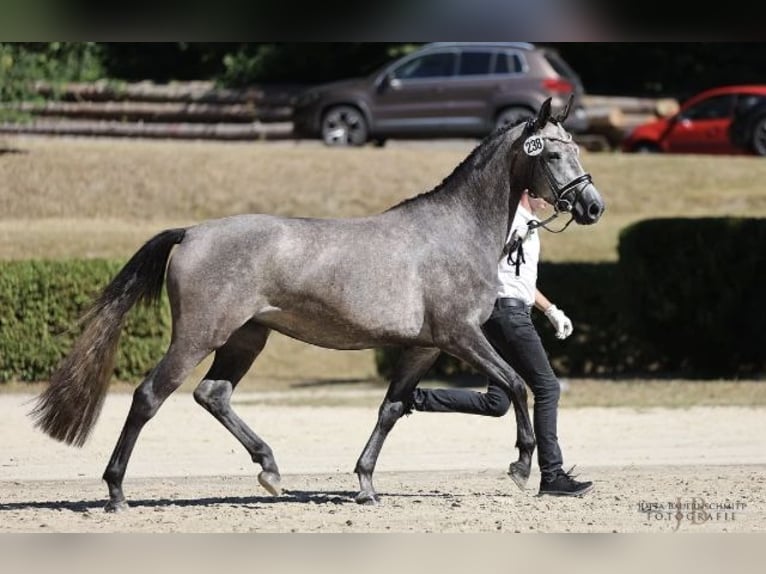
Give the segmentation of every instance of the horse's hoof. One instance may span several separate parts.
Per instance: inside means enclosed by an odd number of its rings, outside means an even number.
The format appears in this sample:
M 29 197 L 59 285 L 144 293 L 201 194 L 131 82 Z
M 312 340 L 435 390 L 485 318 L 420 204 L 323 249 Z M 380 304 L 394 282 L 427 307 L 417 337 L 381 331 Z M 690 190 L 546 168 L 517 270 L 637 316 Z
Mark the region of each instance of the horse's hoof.
M 508 471 L 508 475 L 521 490 L 525 489 L 530 474 L 528 469 L 518 462 L 515 462 L 510 464 Z
M 376 505 L 380 503 L 380 499 L 378 495 L 374 493 L 366 492 L 360 492 L 355 498 L 356 503 L 362 505 Z
M 281 483 L 281 478 L 277 473 L 265 471 L 261 471 L 257 477 L 261 486 L 274 496 L 279 496 L 282 494 Z
M 118 513 L 123 512 L 128 510 L 129 506 L 125 500 L 117 501 L 109 500 L 104 507 L 104 511 L 108 513 Z

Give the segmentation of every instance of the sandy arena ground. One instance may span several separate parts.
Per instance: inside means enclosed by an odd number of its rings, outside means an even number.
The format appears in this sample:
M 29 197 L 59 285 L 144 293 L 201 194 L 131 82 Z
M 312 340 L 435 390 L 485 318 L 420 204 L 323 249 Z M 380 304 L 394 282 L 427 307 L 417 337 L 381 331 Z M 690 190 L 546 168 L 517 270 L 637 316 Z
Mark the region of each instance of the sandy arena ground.
M 116 516 L 102 512 L 107 490 L 100 478 L 130 405 L 130 394 L 110 393 L 89 443 L 81 450 L 57 443 L 33 428 L 27 415 L 33 395 L 0 394 L 0 532 L 672 532 L 766 532 L 766 408 L 696 407 L 685 409 L 581 408 L 561 410 L 559 433 L 566 465 L 576 464 L 581 477 L 595 481 L 595 491 L 578 500 L 536 496 L 539 477 L 536 468 L 525 491 L 520 491 L 504 473 L 514 456 L 515 425 L 509 416 L 498 419 L 454 415 L 417 413 L 398 422 L 379 458 L 375 481 L 383 503 L 368 508 L 353 502 L 358 484 L 352 469 L 375 423 L 376 408 L 368 406 L 279 406 L 280 393 L 246 393 L 235 395 L 235 408 L 272 447 L 283 475 L 284 495 L 272 498 L 256 483 L 257 468 L 233 437 L 195 403 L 189 393 L 174 394 L 142 432 L 123 485 L 132 509 Z M 383 391 L 357 391 L 382 397 Z M 298 389 L 288 394 L 316 392 Z M 682 512 L 670 506 L 681 503 Z

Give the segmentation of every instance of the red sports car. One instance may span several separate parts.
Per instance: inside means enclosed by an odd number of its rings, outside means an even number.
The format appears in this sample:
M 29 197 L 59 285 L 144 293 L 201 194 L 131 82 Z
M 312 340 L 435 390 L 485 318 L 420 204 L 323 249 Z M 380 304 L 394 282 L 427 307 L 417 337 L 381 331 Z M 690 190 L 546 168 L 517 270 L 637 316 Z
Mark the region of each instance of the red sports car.
M 700 93 L 685 102 L 676 115 L 651 121 L 635 127 L 622 142 L 622 150 L 628 152 L 656 152 L 722 154 L 749 154 L 766 155 L 766 85 L 744 85 L 714 88 Z

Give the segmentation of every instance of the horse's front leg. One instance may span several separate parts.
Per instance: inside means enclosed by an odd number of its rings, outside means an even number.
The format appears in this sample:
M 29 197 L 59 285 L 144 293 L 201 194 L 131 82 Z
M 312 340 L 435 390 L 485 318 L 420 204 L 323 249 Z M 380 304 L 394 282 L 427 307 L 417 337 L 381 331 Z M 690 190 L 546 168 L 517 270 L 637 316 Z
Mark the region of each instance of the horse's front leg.
M 408 409 L 408 402 L 416 385 L 431 367 L 440 353 L 439 349 L 412 347 L 403 350 L 395 368 L 393 376 L 384 400 L 379 409 L 377 423 L 356 464 L 355 471 L 359 479 L 360 491 L 356 498 L 357 502 L 361 504 L 374 504 L 378 502 L 379 498 L 374 488 L 372 477 L 376 463 L 386 437 L 397 421 Z
M 491 379 L 501 383 L 508 388 L 514 408 L 517 428 L 516 446 L 519 450 L 518 460 L 510 464 L 508 473 L 519 488 L 524 489 L 531 472 L 532 457 L 536 444 L 534 433 L 531 423 L 528 409 L 526 388 L 524 382 L 511 366 L 502 358 L 490 343 L 485 334 L 479 329 L 472 331 L 466 329 L 457 339 L 449 343 L 445 350 L 468 363 Z

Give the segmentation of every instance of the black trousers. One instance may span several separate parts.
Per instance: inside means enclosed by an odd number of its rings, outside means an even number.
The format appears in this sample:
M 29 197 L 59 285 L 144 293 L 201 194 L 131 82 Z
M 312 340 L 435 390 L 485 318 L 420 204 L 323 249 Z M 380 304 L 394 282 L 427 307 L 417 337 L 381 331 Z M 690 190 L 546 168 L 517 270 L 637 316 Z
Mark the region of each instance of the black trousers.
M 488 338 L 497 351 L 522 377 L 534 396 L 533 424 L 537 442 L 539 467 L 544 478 L 553 477 L 561 468 L 563 463 L 557 435 L 557 419 L 560 390 L 559 382 L 553 371 L 539 336 L 531 320 L 531 309 L 527 307 L 500 308 L 496 305 L 490 318 L 483 327 Z M 509 410 L 511 400 L 508 391 L 496 381 L 489 380 L 486 393 L 462 389 L 416 389 L 413 402 L 414 408 L 419 411 L 442 412 L 456 412 L 501 417 Z

